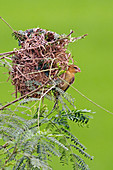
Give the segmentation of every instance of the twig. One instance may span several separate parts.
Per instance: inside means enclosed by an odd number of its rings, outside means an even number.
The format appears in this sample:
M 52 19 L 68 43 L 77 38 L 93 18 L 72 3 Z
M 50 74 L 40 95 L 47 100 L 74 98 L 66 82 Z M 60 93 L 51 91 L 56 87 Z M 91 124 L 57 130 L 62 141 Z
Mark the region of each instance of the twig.
M 4 58 L 11 60 L 13 60 L 11 58 L 4 56 L 0 58 L 0 60 L 2 59 L 6 59 Z
M 66 37 L 68 37 L 73 33 L 74 33 L 73 29 Z
M 39 123 L 40 111 L 41 103 L 42 99 L 41 101 L 42 98 L 41 98 L 39 103 L 38 112 L 38 130 L 39 128 Z
M 39 105 L 38 114 L 38 129 L 39 127 L 39 115 L 41 114 L 39 114 L 41 103 L 42 98 L 46 95 L 44 94 L 46 94 L 54 88 L 55 88 L 55 85 L 53 86 L 49 89 L 41 96 Z
M 51 63 L 49 75 L 49 79 L 51 80 L 52 79 L 51 76 L 51 72 L 53 63 L 56 58 L 54 58 Z
M 7 141 L 4 145 L 0 146 L 0 151 L 3 147 L 4 148 L 8 147 L 9 143 Z
M 6 23 L 6 26 L 7 24 L 9 28 L 14 32 L 15 32 L 13 28 L 1 17 L 0 18 L 1 20 Z
M 13 151 L 9 157 L 5 162 L 4 166 L 5 168 L 5 166 L 9 160 L 10 160 L 14 153 L 15 154 L 16 153 L 17 145 L 17 143 L 16 143 Z
M 82 96 L 89 101 L 98 107 L 107 112 L 113 115 L 113 113 L 110 111 L 101 106 L 93 101 L 87 97 L 77 89 L 71 85 L 66 81 L 60 77 L 58 78 L 60 79 L 66 83 L 76 91 Z
M 50 71 L 50 69 L 46 69 L 44 70 L 39 71 L 35 72 L 27 73 L 24 75 L 34 74 L 35 73 L 39 73 L 43 72 Z M 51 68 L 51 70 L 58 70 L 58 68 Z
M 72 30 L 67 36 L 56 40 L 52 42 L 48 42 L 48 44 L 53 44 L 57 42 L 68 38 L 73 32 Z M 82 39 L 83 38 L 89 34 L 85 34 L 79 37 L 72 38 L 72 40 Z
M 0 53 L 0 56 L 7 55 L 16 54 L 14 53 L 22 52 L 28 50 L 39 48 L 40 48 L 40 44 L 39 46 L 26 48 L 27 49 L 21 49 L 14 51 L 7 52 L 3 53 Z
M 58 104 L 58 101 L 56 101 L 52 109 L 49 114 L 44 118 L 46 118 L 52 114 L 55 109 L 57 104 Z
M 7 64 L 11 69 L 12 71 L 13 69 L 9 62 L 8 63 L 6 59 L 4 59 Z
M 73 32 L 72 30 L 71 33 L 69 33 L 66 37 L 60 38 L 52 42 L 48 42 L 47 44 L 53 44 L 57 42 L 68 38 Z
M 2 53 L 0 53 L 0 56 L 7 55 L 16 54 L 14 53 L 22 52 L 28 50 L 40 48 L 42 45 L 38 45 L 38 46 L 26 48 L 25 49 L 21 49 L 13 51 Z M 47 44 L 49 43 L 45 44 L 45 45 L 49 45 Z
M 26 79 L 28 80 L 28 78 L 22 73 L 18 67 L 16 67 L 16 68 L 21 75 Z
M 51 80 L 47 80 L 43 85 L 28 93 L 24 95 L 19 98 L 18 98 L 15 100 L 1 107 L 0 110 L 2 110 L 7 107 L 10 106 L 10 105 L 15 103 L 28 96 L 36 92 L 49 82 Z
M 17 51 L 13 51 L 2 53 L 0 53 L 0 56 L 7 55 L 9 55 L 14 54 L 14 53 L 19 51 L 18 49 Z
M 54 88 L 55 88 L 55 85 L 54 85 L 46 91 L 41 97 L 40 99 L 42 99 L 45 95 L 46 94 Z
M 76 40 L 81 39 L 88 35 L 89 34 L 85 34 L 79 37 L 71 38 L 72 40 Z

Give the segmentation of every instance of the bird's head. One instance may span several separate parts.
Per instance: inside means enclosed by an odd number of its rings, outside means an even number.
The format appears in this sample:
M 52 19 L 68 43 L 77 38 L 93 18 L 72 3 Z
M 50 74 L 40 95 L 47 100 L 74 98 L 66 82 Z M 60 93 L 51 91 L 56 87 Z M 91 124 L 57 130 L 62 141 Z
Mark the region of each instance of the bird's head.
M 70 73 L 74 73 L 81 72 L 80 68 L 77 66 L 73 64 L 74 65 L 70 65 L 68 68 L 68 70 Z

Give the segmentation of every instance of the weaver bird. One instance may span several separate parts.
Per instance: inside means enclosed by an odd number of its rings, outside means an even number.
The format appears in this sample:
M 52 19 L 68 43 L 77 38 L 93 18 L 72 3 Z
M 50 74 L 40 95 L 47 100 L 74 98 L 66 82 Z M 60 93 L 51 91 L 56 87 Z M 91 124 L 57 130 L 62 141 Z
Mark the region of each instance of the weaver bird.
M 74 65 L 71 65 L 69 66 L 67 71 L 66 71 L 63 85 L 61 85 L 57 86 L 65 92 L 70 86 L 70 85 L 74 83 L 75 77 L 75 73 L 80 72 L 81 72 L 80 68 L 77 66 L 73 64 Z M 59 92 L 55 92 L 54 94 L 56 99 L 56 101 L 51 112 L 50 111 L 50 115 L 55 108 L 58 103 L 58 99 L 60 95 L 60 93 Z
M 81 72 L 80 68 L 77 66 L 73 64 L 74 65 L 70 65 L 68 68 L 68 69 L 65 74 L 64 83 L 61 87 L 60 85 L 59 88 L 60 88 L 65 92 L 70 86 L 70 85 L 74 83 L 75 77 L 75 73 Z

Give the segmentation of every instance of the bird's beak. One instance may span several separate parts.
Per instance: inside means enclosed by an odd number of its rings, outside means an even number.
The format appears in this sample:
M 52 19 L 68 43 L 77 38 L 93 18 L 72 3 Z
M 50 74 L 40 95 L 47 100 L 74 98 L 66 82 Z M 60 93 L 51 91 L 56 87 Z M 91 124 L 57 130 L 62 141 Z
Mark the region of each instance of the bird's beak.
M 79 69 L 78 67 L 77 72 L 81 72 L 80 67 Z

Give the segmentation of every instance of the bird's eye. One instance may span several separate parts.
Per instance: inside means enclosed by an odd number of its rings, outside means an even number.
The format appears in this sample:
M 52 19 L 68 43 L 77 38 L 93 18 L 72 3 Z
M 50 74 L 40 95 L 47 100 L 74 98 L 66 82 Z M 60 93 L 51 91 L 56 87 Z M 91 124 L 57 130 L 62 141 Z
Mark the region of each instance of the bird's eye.
M 76 69 L 77 69 L 77 67 L 73 67 Z

